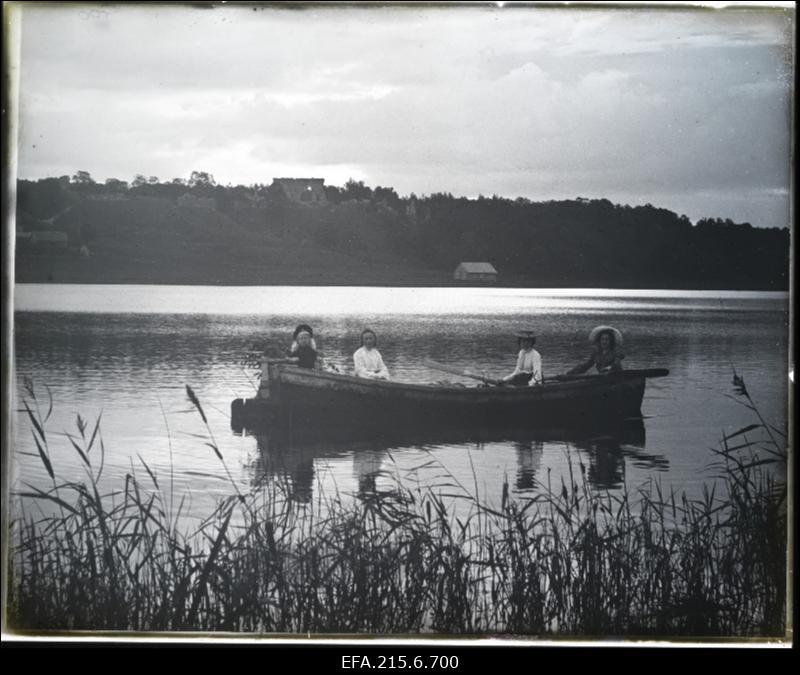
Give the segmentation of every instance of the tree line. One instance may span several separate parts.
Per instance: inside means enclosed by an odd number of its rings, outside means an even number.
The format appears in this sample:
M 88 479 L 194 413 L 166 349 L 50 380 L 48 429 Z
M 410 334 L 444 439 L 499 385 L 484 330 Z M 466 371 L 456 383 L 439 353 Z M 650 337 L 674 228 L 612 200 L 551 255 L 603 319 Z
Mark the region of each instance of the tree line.
M 18 227 L 36 228 L 87 198 L 123 199 L 140 197 L 175 201 L 186 195 L 212 200 L 217 210 L 255 230 L 297 237 L 300 244 L 360 251 L 367 239 L 382 248 L 437 269 L 452 271 L 461 261 L 489 261 L 499 270 L 501 283 L 547 286 L 575 286 L 787 289 L 789 277 L 789 228 L 761 228 L 716 217 L 705 217 L 694 223 L 686 216 L 649 204 L 638 206 L 615 204 L 606 199 L 576 199 L 538 202 L 497 197 L 464 198 L 445 193 L 401 196 L 391 187 L 372 187 L 351 179 L 343 186 L 325 185 L 326 204 L 318 209 L 291 202 L 276 183 L 245 185 L 220 185 L 209 172 L 193 171 L 188 179 L 160 180 L 154 176 L 138 175 L 130 182 L 112 178 L 95 183 L 88 171 L 79 171 L 73 176 L 18 181 Z

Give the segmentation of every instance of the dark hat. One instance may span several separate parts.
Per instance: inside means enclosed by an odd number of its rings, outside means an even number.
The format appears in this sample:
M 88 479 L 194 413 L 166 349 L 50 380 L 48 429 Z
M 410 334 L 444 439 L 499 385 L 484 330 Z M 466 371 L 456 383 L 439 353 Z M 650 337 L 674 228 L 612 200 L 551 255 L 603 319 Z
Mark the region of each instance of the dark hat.
M 313 330 L 309 325 L 305 324 L 299 324 L 295 329 L 293 335 L 293 339 L 296 340 L 298 336 L 301 332 L 308 332 L 311 337 L 313 337 Z
M 536 340 L 536 333 L 533 331 L 519 331 L 515 333 L 516 338 L 523 339 Z

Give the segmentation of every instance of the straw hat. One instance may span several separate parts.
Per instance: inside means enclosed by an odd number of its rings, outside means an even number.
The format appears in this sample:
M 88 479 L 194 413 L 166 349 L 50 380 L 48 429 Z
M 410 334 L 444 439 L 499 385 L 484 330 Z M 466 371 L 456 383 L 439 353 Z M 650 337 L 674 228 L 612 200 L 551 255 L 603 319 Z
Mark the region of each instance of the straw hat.
M 526 339 L 535 341 L 537 337 L 535 331 L 519 331 L 515 333 L 515 337 L 522 339 Z
M 593 329 L 590 334 L 589 337 L 590 342 L 596 342 L 601 334 L 605 332 L 610 332 L 614 337 L 615 347 L 621 347 L 623 342 L 623 337 L 621 332 L 617 329 L 613 327 L 605 325 L 601 325 Z

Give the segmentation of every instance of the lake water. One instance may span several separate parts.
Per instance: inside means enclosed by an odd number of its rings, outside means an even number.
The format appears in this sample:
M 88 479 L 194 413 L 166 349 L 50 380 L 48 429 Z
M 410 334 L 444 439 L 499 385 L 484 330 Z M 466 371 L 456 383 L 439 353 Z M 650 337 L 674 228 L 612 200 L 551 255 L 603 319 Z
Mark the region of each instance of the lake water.
M 424 485 L 440 483 L 445 475 L 498 499 L 506 478 L 514 495 L 532 495 L 549 479 L 555 483 L 579 460 L 596 490 L 614 490 L 656 479 L 665 487 L 695 495 L 714 472 L 709 447 L 716 447 L 722 435 L 753 422 L 752 414 L 730 398 L 733 367 L 742 376 L 765 418 L 782 429 L 787 423 L 789 297 L 784 293 L 674 291 L 625 291 L 594 289 L 426 289 L 422 288 L 97 286 L 19 284 L 15 290 L 15 362 L 18 398 L 23 395 L 22 378 L 32 377 L 41 411 L 48 409 L 47 385 L 54 399 L 48 438 L 53 465 L 62 478 L 82 476 L 81 460 L 61 432 L 75 433 L 76 414 L 89 421 L 89 433 L 99 415 L 105 450 L 103 481 L 109 488 L 121 488 L 132 466 L 141 480 L 148 480 L 139 458 L 145 460 L 164 486 L 172 475 L 176 495 L 188 495 L 195 517 L 207 516 L 217 499 L 232 493 L 220 461 L 204 442 L 209 432 L 187 398 L 185 385 L 193 387 L 207 415 L 211 433 L 241 490 L 258 489 L 265 481 L 282 480 L 301 503 L 337 491 L 349 494 L 390 487 L 394 473 Z M 644 430 L 618 439 L 579 437 L 558 433 L 451 439 L 433 438 L 391 447 L 371 442 L 275 448 L 266 438 L 235 434 L 230 427 L 230 401 L 254 395 L 255 371 L 243 363 L 256 343 L 287 347 L 295 324 L 310 322 L 327 361 L 348 370 L 362 330 L 367 325 L 379 334 L 379 349 L 394 378 L 410 382 L 471 381 L 424 368 L 426 358 L 499 376 L 512 371 L 517 353 L 515 330 L 536 330 L 545 375 L 559 374 L 588 356 L 588 332 L 598 324 L 611 324 L 624 331 L 627 368 L 669 367 L 669 377 L 649 380 L 643 405 Z M 15 414 L 11 480 L 47 487 L 50 481 L 37 455 L 25 412 Z

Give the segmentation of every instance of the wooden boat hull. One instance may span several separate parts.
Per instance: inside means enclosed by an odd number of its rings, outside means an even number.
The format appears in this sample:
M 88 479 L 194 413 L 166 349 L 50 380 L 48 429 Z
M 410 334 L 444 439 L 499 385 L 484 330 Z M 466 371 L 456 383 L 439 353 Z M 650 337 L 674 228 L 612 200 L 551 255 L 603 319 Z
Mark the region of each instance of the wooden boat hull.
M 601 376 L 589 376 L 532 387 L 482 387 L 438 386 L 376 381 L 282 365 L 271 365 L 256 399 L 236 399 L 232 405 L 232 425 L 235 430 L 269 428 L 274 431 L 282 429 L 292 433 L 324 431 L 329 437 L 363 435 L 389 436 L 409 430 L 512 427 L 545 428 L 560 424 L 576 428 L 601 422 L 639 416 L 645 388 L 645 378 L 624 372 Z

